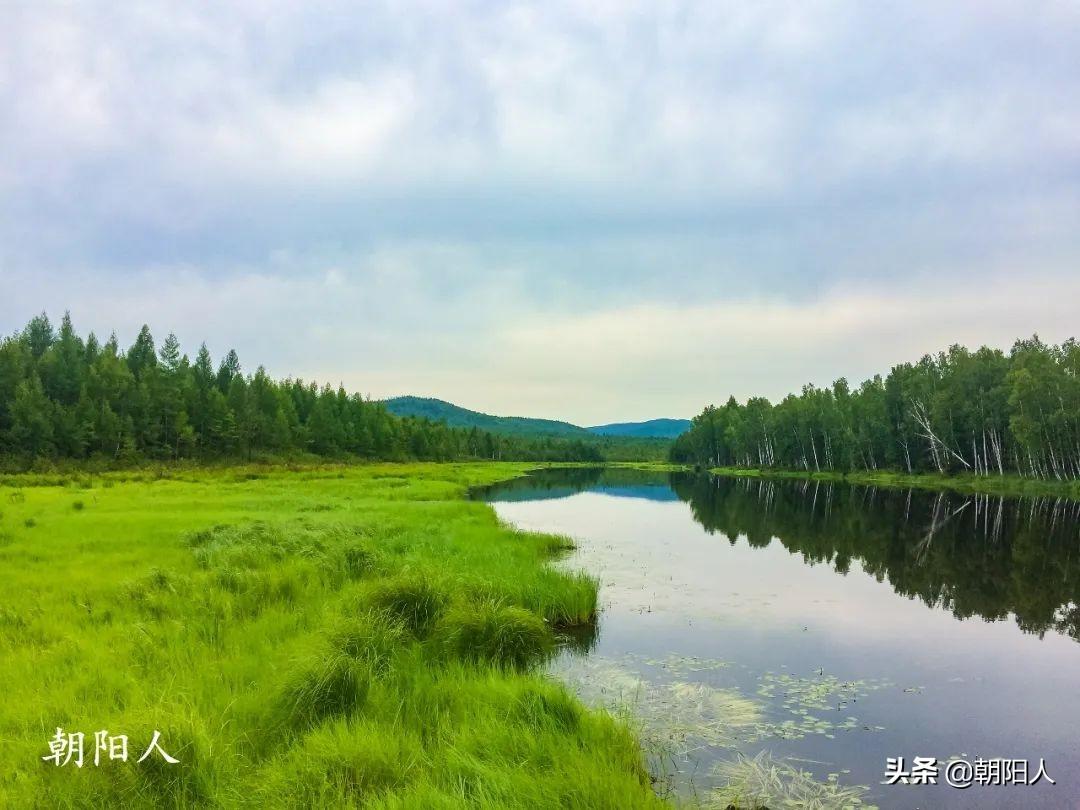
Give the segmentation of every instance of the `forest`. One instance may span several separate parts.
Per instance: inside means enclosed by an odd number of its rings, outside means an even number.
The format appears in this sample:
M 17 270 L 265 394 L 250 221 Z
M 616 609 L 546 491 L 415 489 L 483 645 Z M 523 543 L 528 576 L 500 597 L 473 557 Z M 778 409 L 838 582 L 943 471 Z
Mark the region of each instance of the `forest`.
M 606 455 L 624 458 L 655 448 L 557 437 L 508 436 L 474 429 L 455 429 L 438 422 L 393 416 L 383 405 L 342 389 L 297 379 L 273 380 L 261 366 L 245 376 L 236 352 L 231 350 L 216 367 L 204 343 L 192 362 L 171 333 L 158 348 L 148 326 L 143 326 L 131 348 L 122 351 L 114 334 L 102 344 L 92 332 L 84 340 L 76 332 L 67 313 L 56 330 L 43 312 L 20 332 L 0 341 L 0 455 L 23 462 L 44 459 L 93 459 L 123 463 L 147 459 L 243 459 L 304 453 L 333 457 L 347 456 L 388 460 L 436 460 L 469 459 L 537 461 L 603 461 Z
M 1008 353 L 985 346 L 973 352 L 959 345 L 914 363 L 897 364 L 883 379 L 879 374 L 853 390 L 844 377 L 827 389 L 808 385 L 775 404 L 759 396 L 740 404 L 731 397 L 723 407 L 709 406 L 693 420 L 691 429 L 676 440 L 669 453 L 672 461 L 707 466 L 838 472 L 889 470 L 918 473 L 1018 476 L 1060 481 L 1080 479 L 1080 345 L 1072 338 L 1059 345 L 1047 345 L 1036 336 L 1016 342 Z

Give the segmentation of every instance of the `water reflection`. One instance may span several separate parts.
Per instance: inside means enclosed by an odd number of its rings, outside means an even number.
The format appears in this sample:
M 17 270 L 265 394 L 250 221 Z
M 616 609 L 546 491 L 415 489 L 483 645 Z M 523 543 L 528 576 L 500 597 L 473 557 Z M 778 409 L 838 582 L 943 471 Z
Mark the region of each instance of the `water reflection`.
M 693 519 L 709 533 L 722 535 L 733 545 L 743 539 L 753 548 L 766 548 L 775 540 L 810 564 L 826 563 L 845 576 L 857 559 L 862 569 L 904 596 L 916 597 L 928 606 L 946 609 L 958 618 L 979 617 L 991 622 L 1014 618 L 1021 630 L 1041 636 L 1051 630 L 1080 639 L 1080 502 L 1048 497 L 1012 498 L 978 494 L 891 489 L 818 481 L 728 477 L 676 472 L 662 475 L 645 469 L 587 468 L 547 469 L 475 492 L 475 496 L 495 503 L 563 498 L 582 491 L 659 501 L 680 500 L 689 504 Z
M 951 611 L 958 618 L 977 616 L 992 622 L 1013 616 L 1021 630 L 1041 635 L 1052 629 L 1080 640 L 1080 502 L 1039 497 L 1023 499 L 914 490 L 894 490 L 806 481 L 784 481 L 671 474 L 670 485 L 679 498 L 690 504 L 694 519 L 710 533 L 723 534 L 733 545 L 742 536 L 752 547 L 766 547 L 775 539 L 810 563 L 829 563 L 838 573 L 847 574 L 854 559 L 880 581 L 888 581 L 896 592 Z
M 654 774 L 675 793 L 726 808 L 731 785 L 755 784 L 759 775 L 781 773 L 785 786 L 770 806 L 856 806 L 852 796 L 881 807 L 1058 807 L 1080 802 L 1080 781 L 1071 774 L 1080 756 L 1080 699 L 1074 689 L 1079 673 L 1080 507 L 1075 502 L 882 489 L 816 482 L 652 473 L 627 469 L 548 470 L 474 494 L 492 502 L 500 516 L 524 529 L 555 532 L 575 538 L 579 549 L 558 563 L 599 576 L 603 609 L 596 635 L 565 646 L 550 670 L 588 701 L 635 716 Z M 1010 792 L 987 788 L 958 791 L 942 786 L 910 792 L 880 786 L 886 757 L 959 755 L 1025 757 L 1053 764 L 1060 784 Z
M 597 492 L 619 497 L 632 497 L 660 501 L 678 501 L 679 497 L 670 485 L 672 478 L 667 474 L 632 468 L 575 467 L 541 469 L 524 476 L 491 486 L 475 489 L 473 497 L 494 502 L 530 501 L 562 498 L 583 491 Z

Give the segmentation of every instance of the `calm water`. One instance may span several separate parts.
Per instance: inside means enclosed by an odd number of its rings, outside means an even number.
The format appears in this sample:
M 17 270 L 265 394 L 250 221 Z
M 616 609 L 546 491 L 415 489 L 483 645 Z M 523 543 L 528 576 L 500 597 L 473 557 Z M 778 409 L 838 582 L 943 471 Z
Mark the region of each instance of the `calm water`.
M 600 578 L 603 612 L 591 647 L 569 646 L 552 667 L 589 701 L 631 712 L 642 732 L 661 789 L 700 796 L 753 770 L 732 768 L 743 757 L 761 757 L 760 764 L 789 764 L 826 784 L 866 787 L 862 800 L 883 807 L 1080 807 L 1080 644 L 1080 506 L 1053 500 L 1017 500 L 809 483 L 576 469 L 548 470 L 483 492 L 502 518 L 522 528 L 570 535 L 580 548 L 559 565 L 586 570 Z M 882 786 L 887 756 L 918 756 L 1044 760 L 1055 785 L 954 788 L 945 786 Z

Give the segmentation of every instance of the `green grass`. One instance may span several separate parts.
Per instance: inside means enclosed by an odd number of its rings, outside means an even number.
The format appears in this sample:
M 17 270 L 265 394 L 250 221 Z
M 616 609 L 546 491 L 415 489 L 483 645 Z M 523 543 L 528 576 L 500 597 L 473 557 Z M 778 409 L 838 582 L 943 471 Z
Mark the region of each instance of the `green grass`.
M 933 490 L 949 490 L 964 493 L 974 493 L 1010 496 L 1062 497 L 1080 500 L 1080 481 L 1062 481 L 1025 478 L 1013 475 L 997 476 L 977 476 L 970 474 L 944 475 L 932 473 L 907 474 L 893 471 L 853 472 L 844 473 L 828 471 L 812 472 L 730 467 L 710 468 L 713 474 L 736 477 L 749 477 L 803 479 L 844 482 L 854 484 L 894 488 L 911 488 Z
M 524 465 L 445 465 L 151 470 L 90 476 L 81 473 L 7 476 L 0 484 L 0 779 L 1 807 L 330 807 L 419 808 L 647 807 L 656 805 L 637 742 L 627 728 L 605 713 L 585 710 L 566 688 L 537 673 L 560 628 L 584 627 L 595 620 L 598 584 L 588 576 L 562 573 L 547 564 L 567 541 L 503 527 L 487 505 L 462 499 L 465 488 L 520 474 Z M 86 766 L 58 768 L 41 760 L 57 727 L 86 733 Z M 93 763 L 93 733 L 101 729 L 130 737 L 130 760 Z M 177 766 L 155 757 L 136 765 L 155 729 Z

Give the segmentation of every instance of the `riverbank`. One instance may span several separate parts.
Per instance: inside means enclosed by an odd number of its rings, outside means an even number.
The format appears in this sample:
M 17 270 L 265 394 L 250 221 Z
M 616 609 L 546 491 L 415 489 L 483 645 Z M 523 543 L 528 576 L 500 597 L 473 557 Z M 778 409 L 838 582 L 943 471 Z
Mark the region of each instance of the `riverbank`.
M 992 476 L 921 474 L 908 474 L 890 471 L 858 472 L 841 473 L 828 471 L 814 472 L 728 467 L 716 467 L 709 470 L 712 474 L 737 477 L 774 478 L 842 482 L 861 485 L 895 488 L 913 488 L 931 490 L 946 490 L 970 494 L 974 493 L 1013 497 L 1056 497 L 1080 500 L 1080 481 L 1050 481 L 1010 476 Z
M 566 541 L 506 528 L 487 504 L 463 499 L 468 488 L 523 474 L 530 464 L 376 464 L 298 469 L 260 467 L 70 476 L 61 481 L 8 475 L 0 486 L 0 651 L 0 682 L 6 684 L 0 719 L 6 754 L 0 768 L 0 806 L 21 806 L 408 807 L 657 807 L 637 741 L 624 725 L 603 712 L 586 710 L 566 688 L 539 674 L 539 666 L 559 643 L 557 629 L 595 622 L 598 583 L 588 576 L 557 571 L 546 564 Z M 85 735 L 84 768 L 41 762 L 57 729 Z M 130 738 L 129 761 L 96 760 L 94 733 L 103 730 Z M 156 730 L 173 766 L 156 753 L 137 764 Z

